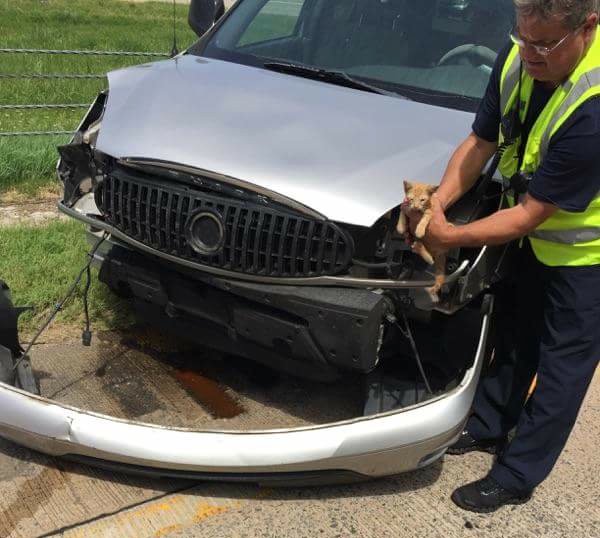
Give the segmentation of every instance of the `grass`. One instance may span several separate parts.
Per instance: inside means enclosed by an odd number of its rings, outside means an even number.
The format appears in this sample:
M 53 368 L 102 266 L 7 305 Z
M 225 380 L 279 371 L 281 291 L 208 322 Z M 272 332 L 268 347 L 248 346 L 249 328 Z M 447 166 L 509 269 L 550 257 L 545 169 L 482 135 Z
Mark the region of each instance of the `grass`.
M 168 3 L 132 3 L 114 0 L 0 0 L 0 48 L 22 48 L 116 50 L 169 53 L 172 45 L 173 21 L 173 6 Z M 15 189 L 31 194 L 55 181 L 54 168 L 57 156 L 56 145 L 67 142 L 69 137 L 60 136 L 44 137 L 0 137 L 0 193 Z M 101 89 L 106 88 L 106 80 L 59 80 L 0 79 L 0 104 L 17 104 L 90 103 Z M 64 73 L 103 74 L 113 69 L 153 60 L 141 57 L 106 57 L 0 53 L 0 74 L 27 73 Z M 0 131 L 73 130 L 77 125 L 86 109 L 76 110 L 0 111 Z M 189 46 L 196 38 L 187 24 L 187 5 L 176 5 L 176 26 L 180 50 Z
M 34 312 L 27 312 L 21 316 L 20 328 L 22 332 L 32 332 L 64 296 L 86 261 L 89 247 L 86 242 L 83 225 L 74 221 L 64 221 L 60 220 L 43 227 L 19 226 L 0 228 L 0 278 L 6 281 L 12 291 L 13 303 L 17 306 L 34 306 Z M 108 329 L 125 326 L 131 323 L 133 318 L 127 304 L 112 294 L 105 285 L 99 282 L 94 270 L 90 292 L 90 313 L 94 329 Z M 65 325 L 83 321 L 82 285 L 75 297 L 70 300 L 56 318 L 55 323 Z
M 67 141 L 64 136 L 46 136 L 44 137 L 30 137 L 25 141 L 21 138 L 0 138 L 0 200 L 8 198 L 8 192 L 15 192 L 22 195 L 34 197 L 52 185 L 59 185 L 55 172 L 55 168 L 58 155 L 56 145 L 65 143 Z

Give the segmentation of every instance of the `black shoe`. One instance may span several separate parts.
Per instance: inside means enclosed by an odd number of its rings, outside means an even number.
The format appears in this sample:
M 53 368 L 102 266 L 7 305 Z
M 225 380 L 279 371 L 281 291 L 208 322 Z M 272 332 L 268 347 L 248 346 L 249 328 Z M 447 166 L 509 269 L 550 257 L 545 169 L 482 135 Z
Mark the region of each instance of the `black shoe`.
M 496 454 L 498 451 L 498 446 L 503 445 L 503 442 L 499 440 L 483 440 L 479 441 L 474 439 L 467 430 L 463 430 L 457 442 L 456 442 L 447 449 L 447 454 L 454 455 L 459 455 L 474 451 L 486 452 L 492 454 Z
M 521 495 L 510 492 L 504 488 L 489 475 L 482 479 L 458 488 L 452 493 L 451 498 L 455 504 L 464 509 L 479 513 L 487 513 L 492 512 L 504 505 L 516 505 L 525 503 L 531 499 L 531 493 Z

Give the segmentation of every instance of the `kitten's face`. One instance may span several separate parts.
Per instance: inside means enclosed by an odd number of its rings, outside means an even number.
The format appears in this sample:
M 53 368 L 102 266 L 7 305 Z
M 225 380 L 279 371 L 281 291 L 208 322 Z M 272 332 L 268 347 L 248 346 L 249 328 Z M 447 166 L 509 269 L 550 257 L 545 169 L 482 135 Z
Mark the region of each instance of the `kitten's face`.
M 404 181 L 404 186 L 409 209 L 423 212 L 431 207 L 431 202 L 430 204 L 431 197 L 437 190 L 437 186 L 421 183 Z

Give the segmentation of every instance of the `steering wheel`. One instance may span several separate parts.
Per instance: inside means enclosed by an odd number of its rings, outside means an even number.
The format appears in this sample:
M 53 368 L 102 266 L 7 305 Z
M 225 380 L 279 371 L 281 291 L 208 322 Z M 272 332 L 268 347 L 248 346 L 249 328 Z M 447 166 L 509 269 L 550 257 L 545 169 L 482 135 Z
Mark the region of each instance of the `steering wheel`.
M 465 59 L 470 65 L 477 67 L 483 64 L 491 67 L 494 65 L 497 55 L 495 51 L 485 46 L 472 44 L 465 44 L 452 49 L 442 56 L 436 65 L 439 66 L 465 63 L 464 62 Z

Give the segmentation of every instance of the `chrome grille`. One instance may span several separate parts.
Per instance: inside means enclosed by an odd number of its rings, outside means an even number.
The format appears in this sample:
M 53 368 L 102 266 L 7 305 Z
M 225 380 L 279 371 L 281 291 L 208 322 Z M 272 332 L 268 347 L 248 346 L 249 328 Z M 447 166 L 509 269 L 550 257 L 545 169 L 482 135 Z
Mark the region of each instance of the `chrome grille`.
M 227 270 L 265 276 L 288 277 L 308 277 L 339 274 L 347 269 L 351 261 L 353 246 L 352 238 L 335 223 L 311 219 L 285 208 L 277 208 L 205 192 L 191 187 L 154 180 L 118 171 L 107 176 L 96 190 L 96 202 L 106 221 L 128 236 L 155 249 L 184 259 Z M 184 227 L 189 216 L 199 208 L 217 212 L 224 221 L 225 238 L 222 250 L 214 255 L 202 255 L 192 249 L 185 238 Z

